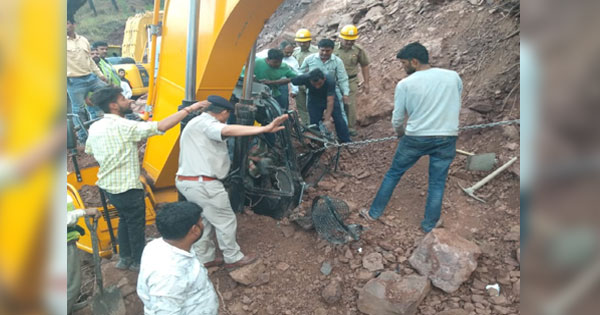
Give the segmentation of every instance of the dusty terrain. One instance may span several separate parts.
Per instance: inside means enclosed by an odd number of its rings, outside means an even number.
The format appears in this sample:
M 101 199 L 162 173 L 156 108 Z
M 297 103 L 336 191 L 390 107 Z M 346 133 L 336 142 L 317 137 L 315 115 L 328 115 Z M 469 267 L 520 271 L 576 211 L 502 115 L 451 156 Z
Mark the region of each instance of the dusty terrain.
M 319 186 L 308 191 L 299 210 L 305 210 L 314 196 L 324 194 L 344 200 L 349 204 L 352 213 L 346 223 L 359 223 L 367 227 L 360 240 L 346 245 L 333 245 L 319 239 L 315 231 L 306 231 L 285 219 L 280 221 L 250 213 L 238 215 L 238 239 L 243 251 L 258 254 L 267 265 L 269 281 L 259 286 L 248 287 L 235 283 L 224 269 L 210 268 L 211 280 L 219 292 L 222 314 L 358 314 L 357 304 L 358 290 L 376 273 L 366 276 L 361 261 L 363 256 L 373 252 L 383 253 L 385 269 L 395 271 L 403 275 L 415 273 L 407 260 L 423 235 L 419 228 L 426 200 L 428 160 L 423 158 L 403 176 L 381 220 L 370 224 L 358 216 L 358 209 L 369 206 L 395 151 L 396 141 L 363 146 L 353 152 L 343 150 L 338 172 L 327 175 Z M 286 1 L 267 24 L 259 40 L 259 47 L 271 47 L 302 26 L 313 31 L 313 38 L 333 37 L 341 26 L 352 21 L 358 26 L 361 37 L 358 41 L 367 51 L 371 60 L 371 93 L 359 95 L 359 140 L 392 136 L 390 120 L 394 86 L 405 74 L 394 54 L 405 44 L 417 40 L 430 48 L 432 65 L 455 70 L 461 74 L 464 86 L 461 126 L 519 118 L 519 9 L 507 1 L 426 1 L 324 0 L 320 1 Z M 458 291 L 449 294 L 435 288 L 419 306 L 417 314 L 436 314 L 444 310 L 463 309 L 468 314 L 518 314 L 520 301 L 520 266 L 515 254 L 519 246 L 519 161 L 476 193 L 488 202 L 482 203 L 466 196 L 458 185 L 470 186 L 485 176 L 486 172 L 470 172 L 465 169 L 465 157 L 458 154 L 451 167 L 444 198 L 442 214 L 446 228 L 478 244 L 483 252 L 477 269 Z M 461 132 L 457 148 L 476 153 L 496 152 L 499 166 L 519 154 L 519 127 L 515 125 Z M 140 314 L 144 312 L 135 292 L 136 273 L 115 271 L 114 261 L 104 261 L 105 283 L 119 285 L 127 299 L 128 314 Z M 342 299 L 333 305 L 327 304 L 321 296 L 322 289 L 334 279 L 342 283 Z M 84 298 L 91 294 L 93 287 L 89 255 L 82 255 L 85 259 Z M 489 298 L 484 285 L 500 284 L 502 301 Z M 325 261 L 333 266 L 331 274 L 325 276 L 320 270 Z M 81 167 L 93 164 L 93 158 L 81 156 Z M 147 227 L 148 238 L 157 237 L 155 227 Z M 89 314 L 89 309 L 85 309 L 76 314 Z

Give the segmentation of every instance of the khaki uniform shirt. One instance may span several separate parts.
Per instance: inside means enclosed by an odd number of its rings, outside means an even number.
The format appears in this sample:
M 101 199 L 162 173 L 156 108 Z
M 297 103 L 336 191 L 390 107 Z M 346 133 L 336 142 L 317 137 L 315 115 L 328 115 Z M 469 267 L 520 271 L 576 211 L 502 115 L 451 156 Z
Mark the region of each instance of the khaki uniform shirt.
M 356 77 L 360 69 L 358 68 L 359 63 L 361 67 L 368 66 L 369 62 L 368 56 L 363 48 L 355 43 L 351 49 L 343 49 L 340 47 L 341 43 L 337 43 L 333 53 L 340 58 L 343 62 L 347 73 L 350 78 Z
M 299 47 L 294 48 L 294 50 L 292 56 L 298 61 L 298 65 L 302 65 L 303 62 L 306 57 L 319 51 L 317 47 L 312 45 L 311 44 L 308 50 L 309 51 L 301 51 L 301 48 Z
M 79 77 L 88 75 L 93 72 L 95 74 L 99 77 L 103 77 L 103 74 L 90 56 L 90 45 L 88 41 L 85 37 L 76 34 L 75 38 L 72 39 L 67 36 L 66 46 L 67 46 L 66 62 L 67 68 L 67 77 Z

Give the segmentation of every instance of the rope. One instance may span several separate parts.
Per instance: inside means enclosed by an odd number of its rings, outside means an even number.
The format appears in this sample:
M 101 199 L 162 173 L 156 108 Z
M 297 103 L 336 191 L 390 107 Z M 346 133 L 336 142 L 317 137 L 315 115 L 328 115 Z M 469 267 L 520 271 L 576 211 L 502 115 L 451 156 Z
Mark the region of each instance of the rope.
M 369 144 L 388 141 L 392 140 L 396 140 L 399 138 L 396 136 L 389 136 L 387 137 L 370 139 L 352 142 L 342 143 L 327 143 L 321 148 L 315 151 L 320 152 L 330 148 L 334 148 L 356 146 L 361 146 Z M 511 120 L 482 124 L 466 126 L 458 128 L 460 131 L 486 128 L 490 128 L 503 125 L 520 124 L 520 119 L 514 119 L 516 120 Z

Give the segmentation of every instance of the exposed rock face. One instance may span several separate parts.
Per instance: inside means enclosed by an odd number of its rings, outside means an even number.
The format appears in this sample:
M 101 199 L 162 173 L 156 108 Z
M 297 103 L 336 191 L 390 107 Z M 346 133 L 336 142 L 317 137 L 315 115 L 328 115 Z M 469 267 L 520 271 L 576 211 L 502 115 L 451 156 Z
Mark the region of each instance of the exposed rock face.
M 468 279 L 477 266 L 477 258 L 481 255 L 481 250 L 476 244 L 448 231 L 444 229 L 435 229 L 428 233 L 415 250 L 409 260 L 410 264 L 414 268 L 422 275 L 426 276 L 431 280 L 433 285 L 449 293 L 453 292 L 458 289 L 460 285 Z

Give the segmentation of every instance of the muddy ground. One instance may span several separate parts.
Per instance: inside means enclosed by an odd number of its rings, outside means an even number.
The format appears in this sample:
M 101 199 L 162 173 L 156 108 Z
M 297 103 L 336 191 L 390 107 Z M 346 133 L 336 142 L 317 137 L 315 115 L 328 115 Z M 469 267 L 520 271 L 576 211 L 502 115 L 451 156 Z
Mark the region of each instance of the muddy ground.
M 258 254 L 268 266 L 269 282 L 254 288 L 236 284 L 224 269 L 210 268 L 211 280 L 219 292 L 222 314 L 357 314 L 358 291 L 374 274 L 366 276 L 360 259 L 371 252 L 384 252 L 385 270 L 393 270 L 403 275 L 414 273 L 407 260 L 423 235 L 419 228 L 426 199 L 428 160 L 424 158 L 405 174 L 396 189 L 382 220 L 372 223 L 358 217 L 358 209 L 369 206 L 390 163 L 396 146 L 396 140 L 342 151 L 339 172 L 327 174 L 319 186 L 309 189 L 299 210 L 304 211 L 315 196 L 324 194 L 347 201 L 352 213 L 346 223 L 358 223 L 367 227 L 360 240 L 346 245 L 333 245 L 319 239 L 315 231 L 306 231 L 285 219 L 280 221 L 248 212 L 238 216 L 238 240 L 243 251 Z M 432 65 L 452 69 L 461 74 L 464 86 L 461 126 L 519 118 L 519 12 L 513 1 L 360 1 L 324 1 L 285 1 L 267 24 L 259 39 L 259 47 L 273 47 L 301 27 L 311 28 L 314 38 L 332 37 L 348 21 L 358 24 L 361 37 L 358 41 L 371 57 L 371 91 L 369 95 L 361 93 L 358 98 L 359 124 L 357 140 L 385 137 L 393 134 L 390 122 L 394 86 L 405 74 L 394 54 L 406 43 L 418 40 L 430 49 Z M 517 259 L 520 217 L 518 162 L 476 192 L 487 202 L 482 203 L 465 195 L 459 186 L 468 187 L 484 177 L 487 172 L 472 172 L 465 169 L 466 156 L 458 155 L 451 166 L 442 208 L 446 228 L 478 244 L 483 252 L 477 269 L 458 291 L 449 294 L 434 288 L 419 307 L 417 314 L 437 314 L 443 310 L 462 309 L 468 314 L 520 314 L 520 265 Z M 457 148 L 476 153 L 495 152 L 500 166 L 519 153 L 519 125 L 511 125 L 461 132 Z M 125 295 L 128 314 L 143 314 L 143 308 L 135 292 L 136 273 L 116 271 L 113 261 L 104 261 L 105 283 L 119 285 Z M 341 281 L 343 290 L 342 299 L 334 305 L 327 304 L 321 296 L 322 289 L 334 279 Z M 84 254 L 84 282 L 82 299 L 88 297 L 94 288 L 89 255 Z M 504 300 L 490 299 L 483 286 L 499 283 Z M 319 271 L 324 261 L 333 265 L 332 273 L 326 276 Z M 81 167 L 94 164 L 93 158 L 81 156 Z M 148 238 L 158 237 L 155 227 L 148 226 Z M 76 314 L 89 314 L 88 308 Z

